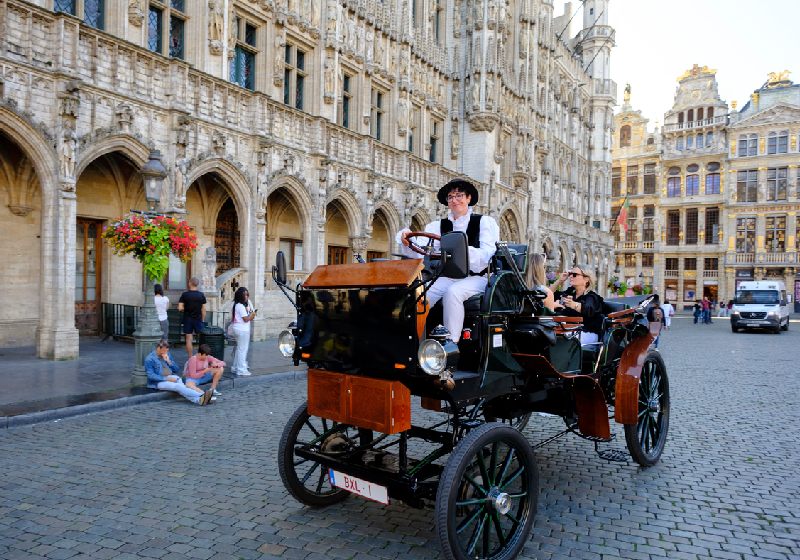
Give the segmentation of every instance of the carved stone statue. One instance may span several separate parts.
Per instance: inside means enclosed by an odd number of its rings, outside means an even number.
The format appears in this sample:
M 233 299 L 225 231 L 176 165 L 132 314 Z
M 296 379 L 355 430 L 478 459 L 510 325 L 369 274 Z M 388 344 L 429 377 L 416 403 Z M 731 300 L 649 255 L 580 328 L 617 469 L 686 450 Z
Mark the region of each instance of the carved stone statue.
M 475 75 L 471 81 L 471 101 L 473 110 L 476 110 L 480 108 L 480 75 Z
M 208 26 L 209 40 L 209 44 L 212 54 L 221 54 L 222 50 L 222 39 L 224 31 L 224 25 L 223 0 L 208 0 L 208 9 L 209 21 Z
M 334 63 L 330 56 L 326 56 L 324 64 L 324 95 L 332 100 L 335 94 L 335 82 Z
M 74 178 L 75 174 L 77 139 L 77 135 L 71 123 L 66 123 L 62 138 L 62 149 L 60 157 L 60 169 L 62 178 Z
M 233 58 L 235 53 L 238 31 L 236 23 L 236 16 L 234 2 L 229 0 L 228 5 L 228 35 L 227 37 L 228 57 Z
M 453 118 L 451 122 L 451 156 L 454 160 L 459 156 L 460 148 L 460 141 L 459 122 L 457 118 Z
M 326 31 L 327 39 L 332 42 L 336 40 L 337 30 L 337 24 L 338 2 L 331 0 L 329 0 L 326 6 Z
M 282 33 L 276 33 L 274 41 L 274 54 L 273 77 L 273 81 L 275 85 L 283 85 L 284 69 L 284 47 L 285 43 Z
M 216 249 L 212 246 L 210 246 L 205 248 L 205 254 L 203 260 L 203 272 L 201 278 L 201 291 L 206 292 L 215 292 L 217 288 L 216 285 L 216 272 L 217 266 Z
M 398 101 L 397 112 L 397 123 L 398 131 L 401 135 L 405 133 L 408 125 L 409 103 L 408 99 L 404 98 L 400 98 Z
M 128 11 L 128 19 L 131 24 L 137 27 L 141 26 L 144 20 L 145 2 L 144 0 L 129 0 Z
M 315 28 L 319 28 L 320 22 L 320 11 L 321 7 L 320 0 L 310 0 L 310 20 L 311 26 Z
M 175 161 L 174 180 L 174 191 L 176 203 L 176 207 L 181 208 L 185 208 L 185 194 L 187 189 L 186 178 L 190 160 L 187 158 L 183 158 Z

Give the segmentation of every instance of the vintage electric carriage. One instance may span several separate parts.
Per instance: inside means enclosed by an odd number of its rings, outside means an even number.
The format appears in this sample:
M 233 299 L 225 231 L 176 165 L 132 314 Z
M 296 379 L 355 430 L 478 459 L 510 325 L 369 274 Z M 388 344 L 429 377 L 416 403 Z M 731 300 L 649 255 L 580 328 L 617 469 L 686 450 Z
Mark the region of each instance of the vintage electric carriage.
M 296 290 L 287 286 L 283 255 L 279 253 L 273 276 L 283 290 L 292 290 L 298 321 L 280 336 L 281 352 L 308 364 L 308 400 L 289 418 L 279 445 L 279 472 L 289 493 L 304 505 L 325 506 L 342 501 L 353 493 L 384 503 L 394 498 L 415 507 L 434 505 L 437 535 L 446 558 L 515 558 L 530 534 L 537 505 L 538 479 L 534 448 L 569 432 L 591 441 L 604 460 L 627 461 L 624 452 L 597 447 L 612 440 L 609 411 L 623 427 L 628 450 L 634 461 L 646 467 L 658 462 L 666 442 L 670 405 L 667 372 L 660 354 L 650 346 L 659 330 L 646 321 L 647 300 L 632 309 L 606 302 L 602 342 L 582 348 L 574 331 L 580 329 L 580 318 L 543 315 L 540 293 L 528 290 L 522 277 L 527 264 L 527 246 L 499 243 L 491 264 L 486 292 L 465 302 L 464 336 L 456 346 L 441 323 L 439 305 L 429 310 L 425 291 L 439 275 L 458 278 L 468 275 L 467 237 L 460 232 L 443 235 L 434 254 L 431 234 L 416 232 L 414 240 L 431 237 L 427 246 L 411 243 L 425 258 L 320 266 Z M 534 411 L 562 416 L 565 430 L 533 446 L 520 432 Z M 419 398 L 423 410 L 416 415 L 438 421 L 412 422 L 412 398 Z

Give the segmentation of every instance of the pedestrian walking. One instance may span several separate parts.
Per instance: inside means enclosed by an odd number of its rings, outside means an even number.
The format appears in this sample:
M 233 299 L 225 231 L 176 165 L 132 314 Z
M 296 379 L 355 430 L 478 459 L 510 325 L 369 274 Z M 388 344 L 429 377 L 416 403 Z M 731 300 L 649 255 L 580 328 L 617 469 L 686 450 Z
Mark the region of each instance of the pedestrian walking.
M 668 301 L 670 300 L 665 299 L 661 306 L 663 314 L 664 329 L 669 330 L 671 325 L 671 320 L 675 313 L 674 306 Z
M 163 294 L 163 288 L 161 284 L 154 284 L 154 300 L 162 332 L 162 338 L 168 341 L 169 335 L 169 327 L 167 311 L 169 306 L 169 299 Z
M 238 376 L 247 376 L 251 375 L 247 361 L 247 356 L 251 333 L 251 323 L 256 316 L 257 311 L 252 306 L 249 300 L 249 293 L 246 287 L 239 287 L 235 293 L 234 298 L 234 303 L 232 311 L 232 320 L 229 328 L 236 343 L 231 371 Z
M 696 300 L 693 307 L 693 324 L 697 324 L 701 317 L 702 313 L 702 307 L 700 301 L 701 300 Z
M 718 317 L 725 317 L 726 315 L 726 305 L 724 299 L 725 298 L 720 297 L 718 302 L 719 308 Z
M 179 367 L 169 354 L 169 342 L 162 339 L 144 360 L 144 366 L 147 376 L 147 388 L 176 392 L 191 402 L 200 405 L 209 404 L 213 394 L 211 389 L 204 392 L 199 389 L 191 388 L 185 385 L 178 373 Z
M 185 336 L 185 340 L 187 355 L 187 359 L 193 355 L 193 335 L 202 331 L 205 325 L 206 305 L 207 301 L 205 295 L 199 289 L 199 279 L 193 276 L 188 282 L 188 290 L 183 292 L 179 299 L 178 310 L 184 313 L 183 322 L 183 332 Z
M 664 314 L 660 304 L 660 298 L 658 294 L 653 294 L 650 304 L 647 310 L 647 318 L 650 323 L 661 323 L 662 329 L 664 325 Z M 654 347 L 658 348 L 661 327 L 659 329 L 659 333 L 656 337 L 653 343 Z
M 710 310 L 711 304 L 709 298 L 704 296 L 701 305 L 701 315 L 703 324 L 711 324 L 710 317 Z

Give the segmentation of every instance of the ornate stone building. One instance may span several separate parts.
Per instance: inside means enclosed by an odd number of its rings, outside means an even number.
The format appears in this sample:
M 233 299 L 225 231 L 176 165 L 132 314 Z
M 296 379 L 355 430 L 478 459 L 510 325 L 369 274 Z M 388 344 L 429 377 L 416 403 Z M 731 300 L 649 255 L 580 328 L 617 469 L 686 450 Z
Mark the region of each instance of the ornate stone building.
M 621 276 L 629 281 L 652 281 L 656 291 L 680 306 L 691 306 L 696 298 L 731 299 L 740 280 L 780 277 L 791 291 L 797 274 L 797 215 L 800 208 L 800 178 L 798 174 L 798 146 L 800 130 L 800 87 L 791 83 L 786 74 L 772 74 L 741 111 L 732 110 L 719 98 L 714 71 L 697 65 L 680 77 L 674 107 L 666 113 L 663 130 L 647 131 L 647 120 L 631 108 L 628 96 L 620 113 L 615 116 L 616 131 L 612 177 L 613 216 L 628 201 L 628 231 L 616 230 L 617 266 Z
M 158 210 L 185 217 L 197 233 L 201 247 L 190 264 L 172 263 L 165 285 L 174 302 L 191 274 L 201 278 L 212 308 L 219 309 L 234 285 L 246 285 L 264 313 L 254 328 L 257 339 L 282 329 L 290 312 L 268 275 L 277 249 L 286 251 L 293 280 L 300 280 L 319 263 L 351 262 L 354 252 L 373 258 L 391 255 L 396 231 L 409 224 L 416 230 L 442 213 L 433 195 L 450 178 L 466 175 L 479 185 L 479 211 L 497 217 L 503 238 L 546 248 L 554 268 L 589 260 L 605 279 L 612 253 L 609 230 L 610 136 L 615 85 L 609 80 L 609 54 L 615 37 L 608 23 L 608 0 L 585 0 L 582 31 L 568 38 L 570 13 L 554 18 L 552 0 L 37 0 L 0 0 L 0 177 L 4 202 L 0 208 L 3 259 L 0 345 L 36 344 L 38 356 L 63 359 L 79 354 L 79 333 L 98 332 L 104 305 L 142 303 L 142 268 L 131 258 L 113 256 L 99 238 L 103 225 L 133 209 L 146 207 L 140 171 L 154 148 L 168 170 Z

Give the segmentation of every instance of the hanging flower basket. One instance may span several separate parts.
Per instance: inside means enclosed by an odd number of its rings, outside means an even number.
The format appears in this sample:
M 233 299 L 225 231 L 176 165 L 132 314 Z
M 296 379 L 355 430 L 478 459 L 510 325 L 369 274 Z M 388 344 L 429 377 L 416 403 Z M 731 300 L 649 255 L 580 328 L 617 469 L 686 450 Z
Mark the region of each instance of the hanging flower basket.
M 142 263 L 146 274 L 151 280 L 158 281 L 165 276 L 169 267 L 169 255 L 173 254 L 183 262 L 189 261 L 197 247 L 197 239 L 187 222 L 164 216 L 148 216 L 133 213 L 111 224 L 104 230 L 102 236 L 111 248 L 113 253 L 119 255 L 131 255 Z
M 616 294 L 620 296 L 625 296 L 629 287 L 625 281 L 620 280 L 616 277 L 612 277 L 608 282 L 607 287 L 611 292 Z

